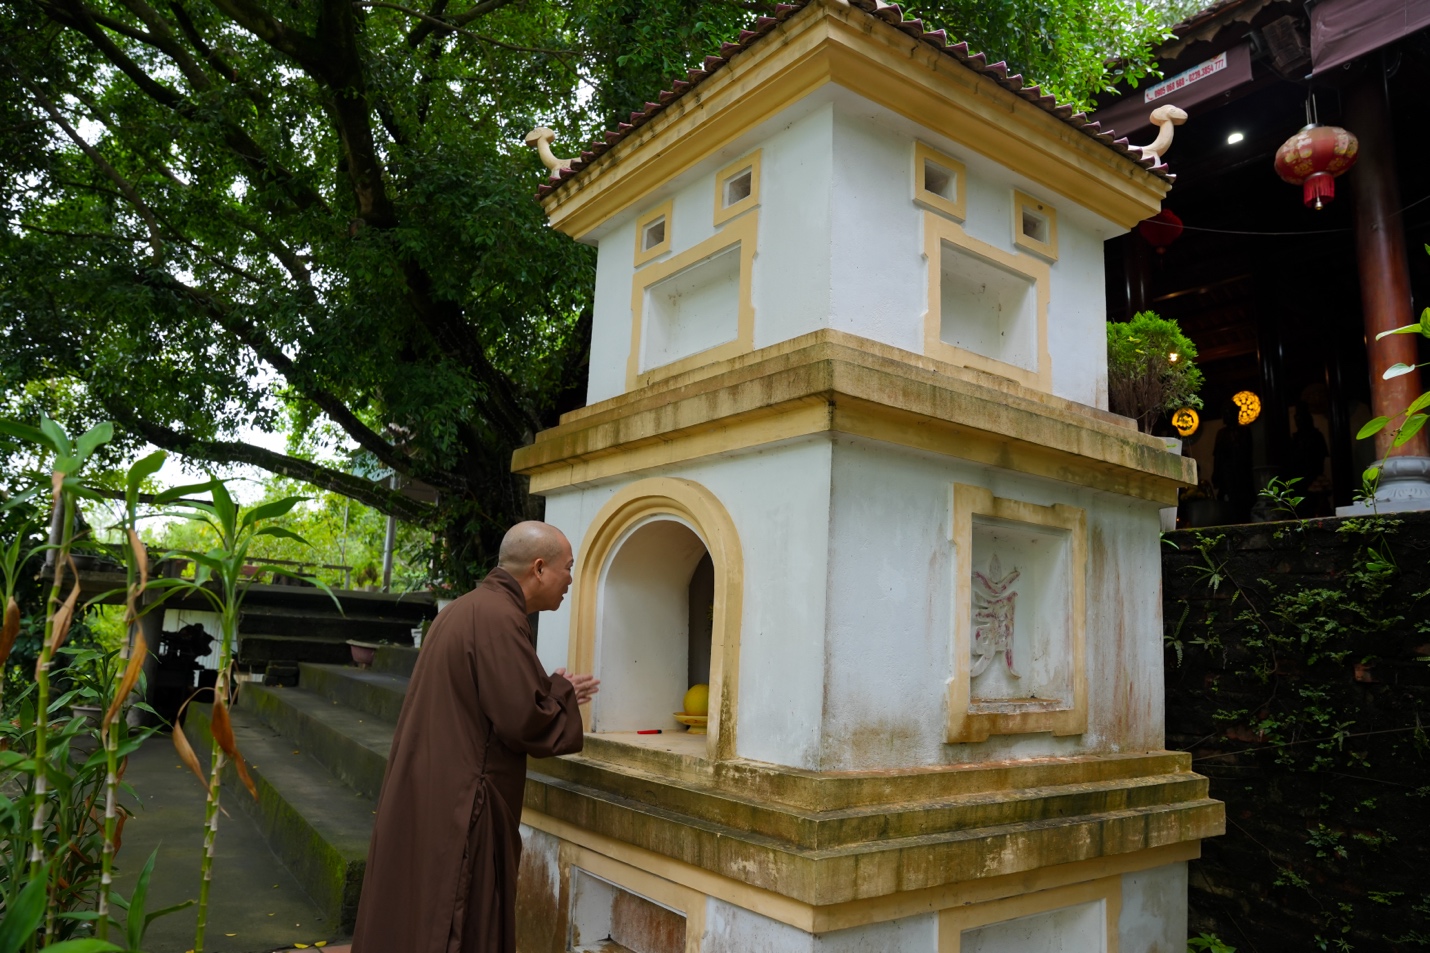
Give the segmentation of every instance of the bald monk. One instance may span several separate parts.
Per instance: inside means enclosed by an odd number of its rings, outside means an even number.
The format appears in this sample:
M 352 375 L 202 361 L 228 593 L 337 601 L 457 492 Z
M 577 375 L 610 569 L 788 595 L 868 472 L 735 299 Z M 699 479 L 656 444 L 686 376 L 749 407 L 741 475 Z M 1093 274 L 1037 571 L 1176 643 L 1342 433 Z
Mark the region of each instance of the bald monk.
M 356 953 L 515 953 L 515 900 L 521 844 L 518 828 L 528 756 L 546 757 L 580 751 L 584 740 L 579 706 L 597 692 L 599 682 L 590 675 L 545 674 L 535 652 L 528 613 L 558 608 L 571 582 L 572 549 L 562 532 L 543 522 L 522 522 L 508 531 L 501 545 L 498 568 L 437 616 L 422 646 L 397 723 L 372 834 L 352 950 Z

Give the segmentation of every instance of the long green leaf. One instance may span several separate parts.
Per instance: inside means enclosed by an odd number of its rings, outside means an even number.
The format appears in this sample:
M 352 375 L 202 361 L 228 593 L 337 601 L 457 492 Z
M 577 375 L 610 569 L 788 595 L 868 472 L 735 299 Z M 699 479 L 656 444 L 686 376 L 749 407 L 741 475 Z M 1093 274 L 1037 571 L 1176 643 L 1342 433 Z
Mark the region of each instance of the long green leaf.
M 1399 447 L 1413 439 L 1415 435 L 1419 433 L 1426 423 L 1427 415 L 1423 414 L 1414 414 L 1408 418 L 1406 422 L 1400 429 L 1393 443 L 1394 447 Z
M 126 936 L 129 950 L 139 950 L 145 928 L 147 924 L 145 917 L 145 905 L 149 886 L 157 858 L 158 847 L 154 849 L 142 869 L 130 898 L 128 912 L 126 919 Z
M 17 439 L 30 443 L 38 444 L 58 453 L 60 449 L 55 446 L 49 437 L 41 430 L 16 421 L 0 418 L 0 432 Z
M 237 508 L 223 481 L 216 479 L 212 479 L 211 494 L 214 508 L 218 517 L 225 544 L 231 544 L 232 540 L 228 538 L 232 530 L 236 528 Z
M 202 483 L 181 485 L 163 490 L 155 496 L 155 505 L 166 505 L 191 494 L 210 492 L 214 481 L 211 479 Z
M 1377 341 L 1392 335 L 1403 334 L 1411 334 L 1422 333 L 1422 323 L 1416 323 L 1380 332 L 1376 336 Z
M 135 462 L 129 469 L 126 475 L 126 499 L 131 506 L 136 503 L 139 490 L 144 482 L 161 468 L 167 459 L 167 454 L 163 451 L 156 451 Z
M 195 899 L 189 899 L 180 903 L 161 908 L 145 915 L 145 930 L 154 920 L 185 909 L 198 903 Z
M 285 528 L 277 526 L 265 526 L 254 531 L 253 536 L 269 536 L 294 540 L 306 546 L 311 546 L 312 544 L 299 534 Z
M 300 496 L 293 496 L 256 506 L 249 510 L 243 515 L 240 528 L 246 527 L 255 523 L 282 517 L 291 511 L 297 504 L 311 498 Z
M 72 453 L 72 447 L 68 437 L 58 423 L 46 416 L 42 416 L 40 423 L 40 429 L 49 439 L 50 443 L 59 455 L 65 456 Z
M 10 497 L 0 504 L 0 514 L 35 497 L 40 491 L 42 487 L 34 486 Z
M 1430 406 L 1430 391 L 1426 391 L 1413 401 L 1407 408 L 1405 412 L 1408 415 L 1414 414 Z
M 113 425 L 108 422 L 103 422 L 91 428 L 77 439 L 75 452 L 81 462 L 87 459 L 97 447 L 113 439 Z
M 1357 434 L 1356 439 L 1359 440 L 1365 439 L 1378 433 L 1389 423 L 1390 418 L 1385 416 L 1379 416 L 1369 421 L 1361 428 Z
M 7 910 L 4 920 L 0 922 L 0 953 L 15 953 L 25 946 L 34 935 L 43 918 L 46 899 L 46 890 L 49 873 L 48 864 L 40 867 L 40 875 L 30 880 Z

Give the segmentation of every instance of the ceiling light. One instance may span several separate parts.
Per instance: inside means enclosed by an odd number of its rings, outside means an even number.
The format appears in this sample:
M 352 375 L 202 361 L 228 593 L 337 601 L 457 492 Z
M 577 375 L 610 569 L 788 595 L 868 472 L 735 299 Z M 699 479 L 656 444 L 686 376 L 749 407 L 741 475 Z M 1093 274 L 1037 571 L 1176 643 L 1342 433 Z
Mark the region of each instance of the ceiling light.
M 1229 145 L 1233 145 L 1242 142 L 1245 138 L 1243 133 L 1239 132 L 1233 132 L 1228 135 L 1227 142 Z

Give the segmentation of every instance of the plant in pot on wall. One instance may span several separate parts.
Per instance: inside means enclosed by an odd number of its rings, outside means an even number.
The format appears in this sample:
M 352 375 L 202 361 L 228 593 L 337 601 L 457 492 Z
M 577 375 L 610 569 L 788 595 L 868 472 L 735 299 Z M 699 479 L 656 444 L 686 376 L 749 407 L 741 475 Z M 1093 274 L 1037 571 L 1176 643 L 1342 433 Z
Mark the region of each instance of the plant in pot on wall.
M 1202 402 L 1198 395 L 1204 376 L 1195 365 L 1196 349 L 1174 320 L 1161 318 L 1155 312 L 1143 311 L 1136 314 L 1130 322 L 1108 322 L 1108 395 L 1110 409 L 1114 412 L 1135 419 L 1142 433 L 1150 433 L 1162 416 L 1183 407 L 1201 408 Z

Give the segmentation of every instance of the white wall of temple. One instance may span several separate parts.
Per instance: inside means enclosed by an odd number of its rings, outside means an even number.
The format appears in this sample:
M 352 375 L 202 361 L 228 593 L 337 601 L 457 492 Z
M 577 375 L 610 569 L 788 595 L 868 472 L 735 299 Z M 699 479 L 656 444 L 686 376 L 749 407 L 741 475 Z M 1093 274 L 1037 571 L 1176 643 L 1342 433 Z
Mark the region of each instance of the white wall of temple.
M 970 237 L 1013 255 L 1044 260 L 1013 243 L 1014 189 L 1048 202 L 1057 212 L 1058 256 L 1049 265 L 1048 345 L 1052 357 L 1051 392 L 1090 405 L 1106 408 L 1102 242 L 1123 230 L 1065 197 L 1043 188 L 973 150 L 838 87 L 827 87 L 759 126 L 611 220 L 588 238 L 599 246 L 588 402 L 593 403 L 625 393 L 631 337 L 636 219 L 671 200 L 671 251 L 641 266 L 648 269 L 699 244 L 721 230 L 714 222 L 715 176 L 730 163 L 759 148 L 762 159 L 758 208 L 743 214 L 759 216 L 757 251 L 753 266 L 754 348 L 764 347 L 828 326 L 922 354 L 924 317 L 928 310 L 929 264 L 924 254 L 924 209 L 913 203 L 914 142 L 921 141 L 966 164 L 966 220 L 962 226 Z
M 938 913 L 928 913 L 820 934 L 812 934 L 758 913 L 712 897 L 707 900 L 705 930 L 700 947 L 701 953 L 886 953 L 891 950 L 903 953 L 938 953 Z
M 625 485 L 650 476 L 676 476 L 695 481 L 710 490 L 727 510 L 739 534 L 744 572 L 738 699 L 737 751 L 740 756 L 766 762 L 813 768 L 818 762 L 820 714 L 824 696 L 824 643 L 829 519 L 830 443 L 816 437 L 700 461 L 591 486 L 565 489 L 548 494 L 545 519 L 563 530 L 578 549 L 602 506 Z M 541 616 L 537 653 L 548 670 L 568 665 L 572 604 L 569 597 L 560 609 Z M 651 686 L 679 698 L 687 686 Z
M 703 927 L 698 937 L 688 937 L 702 953 L 929 953 L 956 948 L 966 953 L 1084 953 L 1112 949 L 1135 953 L 1181 953 L 1187 947 L 1187 864 L 1175 863 L 1126 873 L 1085 885 L 1086 893 L 1076 899 L 1068 893 L 1079 889 L 1078 884 L 1062 888 L 1063 898 L 1053 899 L 1058 890 L 1025 896 L 1021 902 L 1002 901 L 997 914 L 984 904 L 960 904 L 956 920 L 942 922 L 938 910 L 817 934 L 813 934 L 717 896 L 696 897 L 702 915 L 693 922 Z M 557 919 L 563 881 L 571 881 L 579 864 L 562 861 L 561 838 L 521 825 L 523 901 Z M 552 936 L 554 948 L 565 949 L 564 937 Z M 957 931 L 957 946 L 952 937 L 940 937 L 940 930 Z M 630 889 L 617 883 L 615 891 Z
M 860 770 L 1078 754 L 1159 750 L 1164 746 L 1160 582 L 1156 504 L 851 438 L 839 438 L 833 454 L 825 677 L 826 687 L 819 769 Z M 1085 734 L 1060 737 L 1047 733 L 995 735 L 979 743 L 945 744 L 947 685 L 953 673 L 952 610 L 955 575 L 972 571 L 950 543 L 950 485 L 955 482 L 988 488 L 995 496 L 1045 506 L 1061 502 L 1087 510 L 1086 630 L 1088 727 Z
M 1183 953 L 1188 935 L 1188 868 L 1186 863 L 1175 863 L 1138 872 L 1123 874 L 1119 930 L 1120 950 L 1153 953 Z
M 740 757 L 816 770 L 865 770 L 1036 757 L 1157 750 L 1163 747 L 1163 696 L 1157 504 L 857 439 L 812 437 L 548 495 L 546 518 L 565 531 L 579 549 L 599 510 L 614 493 L 639 478 L 664 474 L 690 479 L 709 489 L 727 509 L 739 535 L 744 563 L 736 751 Z M 966 561 L 956 564 L 950 533 L 950 487 L 955 482 L 987 488 L 997 497 L 1045 506 L 1063 502 L 1087 511 L 1086 626 L 1087 732 L 1063 737 L 1045 733 L 998 735 L 977 743 L 946 744 L 947 684 L 953 673 L 953 596 L 955 577 L 974 568 Z M 572 605 L 570 601 L 541 619 L 537 652 L 549 670 L 568 664 Z M 659 688 L 678 699 L 683 684 Z M 1034 595 L 1024 593 L 1025 613 Z

